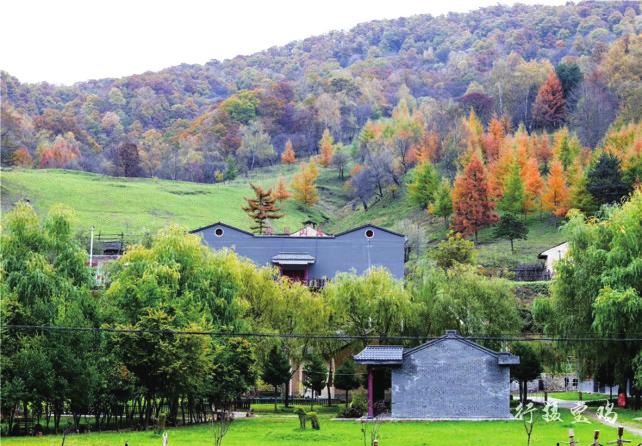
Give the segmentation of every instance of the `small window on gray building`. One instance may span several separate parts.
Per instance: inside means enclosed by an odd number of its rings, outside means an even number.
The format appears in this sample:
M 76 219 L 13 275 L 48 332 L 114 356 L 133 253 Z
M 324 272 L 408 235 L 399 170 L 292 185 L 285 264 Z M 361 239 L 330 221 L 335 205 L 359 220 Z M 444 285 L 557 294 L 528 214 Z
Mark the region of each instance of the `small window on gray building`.
M 367 229 L 365 232 L 365 237 L 369 239 L 373 238 L 374 236 L 374 231 L 371 229 Z
M 216 228 L 214 232 L 215 232 L 216 237 L 222 237 L 224 233 L 224 231 L 223 229 L 219 227 L 220 228 Z

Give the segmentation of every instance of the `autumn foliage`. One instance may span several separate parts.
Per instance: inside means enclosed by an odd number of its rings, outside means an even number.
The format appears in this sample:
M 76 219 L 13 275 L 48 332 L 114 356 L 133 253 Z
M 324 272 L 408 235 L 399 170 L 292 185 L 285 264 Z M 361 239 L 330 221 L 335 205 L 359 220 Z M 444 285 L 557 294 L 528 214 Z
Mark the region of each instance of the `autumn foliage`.
M 265 190 L 258 185 L 250 184 L 251 187 L 255 194 L 255 197 L 249 198 L 245 198 L 247 205 L 242 208 L 254 222 L 254 224 L 251 228 L 253 231 L 259 234 L 264 234 L 270 220 L 279 219 L 283 217 L 283 214 L 280 214 L 281 209 L 277 207 L 275 203 L 276 199 L 273 195 L 271 189 Z
M 474 234 L 476 240 L 478 231 L 482 228 L 497 221 L 498 218 L 494 211 L 495 205 L 489 196 L 486 169 L 477 154 L 473 154 L 469 163 L 456 179 L 453 191 L 453 207 L 454 213 L 452 221 L 452 227 L 454 231 L 467 235 Z
M 566 115 L 566 103 L 563 92 L 562 86 L 555 73 L 551 73 L 546 81 L 541 87 L 535 100 L 533 107 L 533 119 L 536 125 L 542 128 L 549 130 L 557 129 L 563 125 Z
M 320 152 L 319 161 L 321 165 L 325 168 L 329 167 L 332 161 L 332 157 L 334 152 L 333 147 L 333 139 L 328 129 L 326 128 L 323 133 L 322 137 L 319 144 L 320 148 Z
M 284 201 L 290 198 L 292 195 L 287 189 L 284 178 L 281 176 L 278 180 L 273 193 L 275 199 L 279 201 Z
M 290 165 L 295 163 L 296 161 L 296 157 L 291 140 L 287 140 L 284 151 L 281 156 L 281 160 L 283 164 L 285 164 Z
M 561 163 L 556 159 L 551 165 L 550 171 L 547 179 L 546 190 L 542 198 L 543 209 L 552 212 L 555 216 L 564 217 L 568 211 L 569 207 L 569 190 L 564 177 L 564 171 Z
M 318 169 L 314 161 L 310 161 L 309 164 L 302 163 L 299 171 L 294 177 L 291 186 L 293 193 L 293 198 L 297 201 L 304 205 L 311 206 L 317 203 L 319 198 L 316 186 L 316 181 L 318 177 Z

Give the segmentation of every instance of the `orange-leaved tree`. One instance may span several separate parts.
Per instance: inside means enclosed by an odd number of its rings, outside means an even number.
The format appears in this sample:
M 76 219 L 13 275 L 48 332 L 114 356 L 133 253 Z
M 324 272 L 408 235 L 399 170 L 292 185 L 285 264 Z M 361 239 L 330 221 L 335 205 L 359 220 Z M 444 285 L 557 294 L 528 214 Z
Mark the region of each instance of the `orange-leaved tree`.
M 474 234 L 476 242 L 479 229 L 496 222 L 498 218 L 494 211 L 496 206 L 489 196 L 488 183 L 484 166 L 477 154 L 473 153 L 469 162 L 462 173 L 457 176 L 453 191 L 453 210 L 452 227 L 454 231 L 467 235 Z
M 281 160 L 283 164 L 285 164 L 290 165 L 295 163 L 296 161 L 296 157 L 291 140 L 288 139 L 286 143 L 284 151 L 281 156 Z
M 561 127 L 564 123 L 566 115 L 566 104 L 561 83 L 553 71 L 539 90 L 533 106 L 533 119 L 535 124 L 539 127 L 548 130 L 553 130 Z
M 290 198 L 292 194 L 288 191 L 285 182 L 284 177 L 280 176 L 275 187 L 274 192 L 274 196 L 276 200 L 280 201 L 284 201 Z
M 521 169 L 521 175 L 524 186 L 525 196 L 525 209 L 527 213 L 541 206 L 541 196 L 544 185 L 544 182 L 540 174 L 537 159 L 530 157 Z
M 276 206 L 275 202 L 276 200 L 272 193 L 271 189 L 265 190 L 259 186 L 249 183 L 255 194 L 255 198 L 245 198 L 248 205 L 242 208 L 254 222 L 254 226 L 250 227 L 253 231 L 259 234 L 263 234 L 269 223 L 268 220 L 280 219 L 284 215 L 279 213 L 282 210 Z
M 294 199 L 303 204 L 308 206 L 312 206 L 318 202 L 318 193 L 316 187 L 316 181 L 318 177 L 318 169 L 314 161 L 310 161 L 309 165 L 302 162 L 299 172 L 295 175 L 291 184 Z
M 319 143 L 320 151 L 320 157 L 319 161 L 322 166 L 326 168 L 330 166 L 332 159 L 333 151 L 333 139 L 328 129 L 326 128 L 323 133 L 321 139 Z
M 564 217 L 569 209 L 569 190 L 564 177 L 564 170 L 560 161 L 555 158 L 551 165 L 547 180 L 546 190 L 542 198 L 542 204 L 544 209 L 551 212 L 558 217 Z

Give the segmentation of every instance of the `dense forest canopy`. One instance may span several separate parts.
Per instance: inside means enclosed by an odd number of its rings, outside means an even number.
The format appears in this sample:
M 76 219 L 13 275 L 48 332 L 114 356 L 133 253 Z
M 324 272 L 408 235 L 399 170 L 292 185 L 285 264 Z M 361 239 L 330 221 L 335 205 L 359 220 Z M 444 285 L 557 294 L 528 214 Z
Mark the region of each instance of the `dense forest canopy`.
M 2 130 L 3 164 L 42 167 L 64 167 L 125 176 L 151 176 L 214 183 L 232 159 L 241 171 L 276 162 L 289 140 L 298 156 L 317 152 L 323 130 L 328 129 L 336 142 L 352 144 L 368 121 L 389 117 L 401 98 L 422 112 L 424 129 L 436 132 L 441 140 L 457 139 L 457 118 L 474 109 L 485 125 L 493 114 L 506 117 L 513 129 L 522 123 L 527 131 L 550 130 L 567 124 L 587 147 L 595 147 L 614 120 L 626 122 L 639 117 L 642 107 L 640 2 L 584 2 L 559 6 L 494 6 L 463 14 L 425 15 L 363 23 L 346 32 L 332 32 L 254 54 L 200 65 L 184 65 L 117 79 L 92 80 L 65 87 L 46 84 L 23 84 L 6 72 L 2 72 Z M 538 92 L 553 72 L 559 80 L 566 105 L 556 116 L 538 103 Z

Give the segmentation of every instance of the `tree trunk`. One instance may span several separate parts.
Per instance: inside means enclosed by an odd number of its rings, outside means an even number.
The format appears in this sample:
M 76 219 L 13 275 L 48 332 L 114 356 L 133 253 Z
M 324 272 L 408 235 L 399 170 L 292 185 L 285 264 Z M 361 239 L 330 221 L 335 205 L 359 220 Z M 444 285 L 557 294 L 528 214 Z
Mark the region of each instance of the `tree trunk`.
M 277 385 L 274 385 L 274 411 L 277 412 L 278 410 L 277 406 L 278 390 Z
M 289 407 L 289 384 L 290 384 L 289 380 L 285 383 L 284 384 L 284 403 L 285 407 Z
M 510 241 L 511 249 L 511 254 L 514 254 L 514 249 L 513 240 L 511 237 Z
M 528 383 L 525 379 L 524 382 L 524 403 L 528 402 L 527 401 L 528 395 Z
M 349 391 L 347 388 L 345 392 L 346 397 L 345 398 L 345 402 L 346 408 L 348 407 L 349 395 Z

